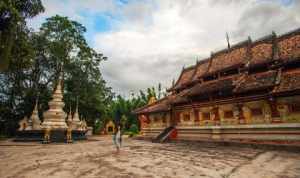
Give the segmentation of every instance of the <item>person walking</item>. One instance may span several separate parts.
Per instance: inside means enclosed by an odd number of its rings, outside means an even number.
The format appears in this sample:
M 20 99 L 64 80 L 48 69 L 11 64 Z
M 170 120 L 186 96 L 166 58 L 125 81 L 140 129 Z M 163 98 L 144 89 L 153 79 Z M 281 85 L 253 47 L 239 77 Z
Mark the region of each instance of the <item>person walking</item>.
M 113 136 L 113 141 L 116 147 L 117 151 L 117 153 L 119 153 L 121 146 L 121 140 L 122 142 L 121 134 L 121 130 L 120 126 L 118 126 L 115 131 L 114 135 Z

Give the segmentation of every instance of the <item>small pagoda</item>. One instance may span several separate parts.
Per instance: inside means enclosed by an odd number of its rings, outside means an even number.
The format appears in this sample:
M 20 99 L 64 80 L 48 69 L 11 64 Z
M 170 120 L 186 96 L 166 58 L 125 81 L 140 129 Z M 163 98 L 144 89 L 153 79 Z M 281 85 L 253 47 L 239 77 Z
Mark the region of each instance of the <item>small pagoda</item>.
M 63 95 L 62 91 L 61 78 L 58 79 L 57 85 L 52 96 L 52 100 L 48 101 L 49 109 L 43 113 L 43 122 L 40 121 L 38 114 L 38 103 L 36 102 L 33 112 L 30 118 L 24 117 L 19 123 L 19 127 L 15 141 L 43 141 L 43 143 L 56 142 L 71 142 L 74 140 L 82 140 L 86 139 L 85 134 L 87 130 L 87 126 L 86 122 L 79 119 L 78 107 L 78 103 L 77 101 L 76 112 L 72 118 L 71 107 L 68 115 L 64 112 L 63 107 L 66 105 L 63 101 Z
M 66 114 L 63 110 L 64 105 L 65 105 L 62 99 L 63 99 L 62 91 L 61 86 L 61 79 L 59 79 L 58 84 L 55 91 L 54 91 L 52 100 L 48 103 L 49 107 L 49 110 L 45 112 L 44 113 L 44 120 L 42 124 L 42 128 L 45 129 L 66 130 L 68 127 L 66 121 L 65 123 Z

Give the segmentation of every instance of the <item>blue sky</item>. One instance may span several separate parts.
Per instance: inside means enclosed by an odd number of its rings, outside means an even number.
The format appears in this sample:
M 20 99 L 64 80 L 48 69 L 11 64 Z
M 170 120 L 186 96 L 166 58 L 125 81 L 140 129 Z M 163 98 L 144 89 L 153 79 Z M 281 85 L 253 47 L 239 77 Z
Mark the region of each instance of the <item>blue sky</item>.
M 104 78 L 113 89 L 119 94 L 126 96 L 133 92 L 153 86 L 157 86 L 159 82 L 166 88 L 170 86 L 173 79 L 178 77 L 183 66 L 195 64 L 196 58 L 200 60 L 208 56 L 211 52 L 226 47 L 225 33 L 228 32 L 232 43 L 244 40 L 250 35 L 254 39 L 269 34 L 274 31 L 280 34 L 300 27 L 300 2 L 295 0 L 179 0 L 58 0 L 42 0 L 46 11 L 28 22 L 36 30 L 46 18 L 57 14 L 68 17 L 81 23 L 87 28 L 86 38 L 91 46 L 108 57 L 107 61 L 103 62 L 100 67 Z

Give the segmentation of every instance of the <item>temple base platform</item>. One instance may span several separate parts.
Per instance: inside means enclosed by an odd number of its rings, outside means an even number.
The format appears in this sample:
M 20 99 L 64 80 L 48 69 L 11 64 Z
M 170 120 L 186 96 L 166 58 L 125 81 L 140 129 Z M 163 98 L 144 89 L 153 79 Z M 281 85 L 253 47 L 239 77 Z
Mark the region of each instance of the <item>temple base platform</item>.
M 14 140 L 14 141 L 21 142 L 42 142 L 46 143 L 53 142 L 71 142 L 67 140 L 67 131 L 65 130 L 52 130 L 50 134 L 50 138 L 49 142 L 45 142 L 45 138 L 44 140 L 45 135 L 45 131 L 43 130 L 26 130 L 22 131 L 18 131 Z M 72 141 L 85 140 L 87 139 L 86 135 L 86 131 L 83 131 L 76 130 L 72 131 Z
M 246 140 L 260 141 L 265 142 L 272 141 L 283 142 L 287 142 L 300 141 L 300 123 L 282 123 L 280 124 L 268 124 L 246 125 L 238 125 L 216 126 L 176 126 L 177 134 L 176 140 L 196 141 L 201 140 L 219 141 Z M 143 128 L 143 137 L 152 139 L 156 137 L 166 128 L 163 127 L 159 128 Z

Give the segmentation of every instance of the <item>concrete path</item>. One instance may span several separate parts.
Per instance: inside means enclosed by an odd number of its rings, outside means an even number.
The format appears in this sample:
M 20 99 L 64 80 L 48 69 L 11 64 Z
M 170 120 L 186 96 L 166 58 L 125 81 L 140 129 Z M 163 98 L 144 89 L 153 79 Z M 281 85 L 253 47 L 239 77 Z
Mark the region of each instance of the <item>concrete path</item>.
M 158 144 L 147 141 L 143 141 L 128 139 L 124 139 L 124 144 L 120 154 L 116 154 L 110 137 L 93 137 L 91 141 L 77 142 L 73 144 L 55 144 L 45 145 L 33 143 L 16 143 L 8 141 L 0 141 L 0 178 L 44 178 L 49 177 L 58 178 L 79 177 L 128 178 L 178 178 L 201 177 L 223 178 L 227 177 L 234 178 L 241 178 L 245 177 L 254 178 L 300 178 L 300 154 L 281 151 L 267 151 L 259 149 L 217 146 L 205 146 L 198 144 L 178 143 Z

